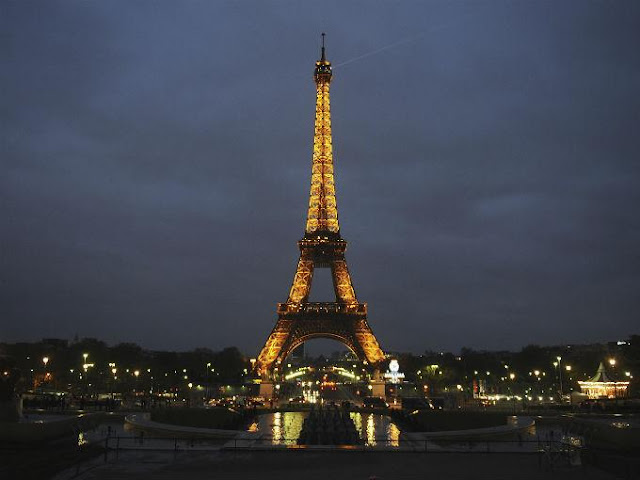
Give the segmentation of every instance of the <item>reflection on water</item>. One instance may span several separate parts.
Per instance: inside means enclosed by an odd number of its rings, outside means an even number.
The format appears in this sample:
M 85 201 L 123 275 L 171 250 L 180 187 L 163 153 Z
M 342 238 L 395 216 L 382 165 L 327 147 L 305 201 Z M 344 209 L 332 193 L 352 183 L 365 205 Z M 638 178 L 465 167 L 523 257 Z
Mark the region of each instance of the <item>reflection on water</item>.
M 256 421 L 249 427 L 249 431 L 262 433 L 274 445 L 295 445 L 302 429 L 304 419 L 308 416 L 308 412 L 278 412 L 270 414 L 259 415 Z M 400 428 L 388 417 L 383 415 L 368 413 L 351 412 L 350 416 L 354 422 L 357 431 L 365 446 L 374 446 L 378 445 L 399 447 Z
M 398 427 L 397 427 L 395 423 L 390 422 L 388 426 L 387 430 L 389 445 L 393 447 L 399 447 L 400 431 Z
M 367 423 L 365 445 L 375 446 L 376 442 L 376 435 L 374 420 L 374 415 L 370 413 L 367 417 Z M 362 433 L 361 436 L 362 438 Z
M 79 447 L 80 447 L 88 443 L 88 441 L 85 436 L 85 432 L 81 432 L 78 434 L 78 438 L 77 443 Z
M 354 423 L 356 429 L 361 439 L 362 437 L 363 428 L 362 425 L 362 415 L 360 414 L 350 413 L 350 416 Z
M 259 415 L 257 421 L 250 426 L 249 430 L 263 433 L 266 437 L 270 437 L 272 445 L 295 445 L 302 429 L 304 420 L 308 414 L 307 412 L 278 412 L 270 414 Z
M 272 425 L 272 438 L 273 438 L 272 442 L 275 444 L 280 444 L 283 439 L 282 416 L 282 412 L 276 412 L 274 415 L 274 422 Z
M 364 442 L 365 446 L 370 446 L 383 445 L 397 447 L 399 444 L 400 431 L 397 425 L 391 421 L 389 417 L 383 415 L 368 413 L 351 412 L 350 415 L 361 438 Z

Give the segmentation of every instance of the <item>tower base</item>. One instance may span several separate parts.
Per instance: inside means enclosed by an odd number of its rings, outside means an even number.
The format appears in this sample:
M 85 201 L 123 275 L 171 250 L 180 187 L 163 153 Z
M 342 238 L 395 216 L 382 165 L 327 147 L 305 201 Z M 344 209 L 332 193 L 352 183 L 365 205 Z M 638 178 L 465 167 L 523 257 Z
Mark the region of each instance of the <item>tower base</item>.
M 385 381 L 381 380 L 371 380 L 370 385 L 372 387 L 370 391 L 372 397 L 379 397 L 385 399 L 386 395 Z
M 273 398 L 275 389 L 274 388 L 274 382 L 270 381 L 264 381 L 260 384 L 259 395 L 259 396 L 264 398 L 268 400 Z

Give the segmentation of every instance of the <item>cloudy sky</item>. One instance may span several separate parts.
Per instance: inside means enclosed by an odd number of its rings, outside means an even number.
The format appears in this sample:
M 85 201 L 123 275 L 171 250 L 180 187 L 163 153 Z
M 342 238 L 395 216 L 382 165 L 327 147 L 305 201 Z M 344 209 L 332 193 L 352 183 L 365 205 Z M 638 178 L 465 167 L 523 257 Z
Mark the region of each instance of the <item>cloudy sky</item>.
M 254 356 L 276 321 L 275 306 L 286 299 L 299 253 L 295 242 L 303 235 L 309 184 L 315 94 L 312 74 L 322 32 L 327 32 L 327 53 L 335 67 L 331 95 L 338 202 L 342 234 L 349 243 L 347 257 L 359 299 L 369 304 L 370 322 L 384 350 L 518 349 L 529 343 L 552 344 L 615 340 L 638 332 L 640 272 L 640 6 L 639 2 L 573 1 L 302 2 L 298 1 L 70 1 L 4 1 L 0 15 L 0 149 L 0 341 L 36 340 L 45 337 L 95 336 L 111 343 L 131 340 L 149 348 L 176 349 L 237 347 Z M 311 299 L 329 300 L 328 275 L 319 272 Z

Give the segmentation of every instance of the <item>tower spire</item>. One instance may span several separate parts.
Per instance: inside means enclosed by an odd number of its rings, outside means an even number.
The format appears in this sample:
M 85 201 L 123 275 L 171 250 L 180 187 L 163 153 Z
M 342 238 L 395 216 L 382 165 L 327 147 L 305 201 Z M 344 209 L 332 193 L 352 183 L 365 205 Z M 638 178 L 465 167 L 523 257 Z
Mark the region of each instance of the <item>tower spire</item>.
M 339 236 L 339 227 L 334 180 L 333 165 L 330 101 L 329 89 L 332 77 L 331 63 L 326 59 L 324 40 L 326 34 L 322 33 L 322 40 L 321 59 L 315 62 L 314 79 L 316 86 L 316 101 L 311 183 L 308 213 L 305 231 L 305 236 L 314 235 L 320 233 Z

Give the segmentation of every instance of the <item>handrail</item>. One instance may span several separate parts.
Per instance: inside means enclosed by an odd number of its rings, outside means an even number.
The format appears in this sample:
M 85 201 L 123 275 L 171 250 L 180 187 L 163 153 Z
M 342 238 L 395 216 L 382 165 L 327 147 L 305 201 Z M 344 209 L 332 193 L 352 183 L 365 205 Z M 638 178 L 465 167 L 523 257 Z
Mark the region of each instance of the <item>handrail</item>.
M 350 304 L 334 302 L 307 302 L 305 303 L 279 303 L 277 306 L 277 313 L 283 313 L 296 314 L 300 313 L 315 314 L 367 314 L 367 303 L 358 303 Z

